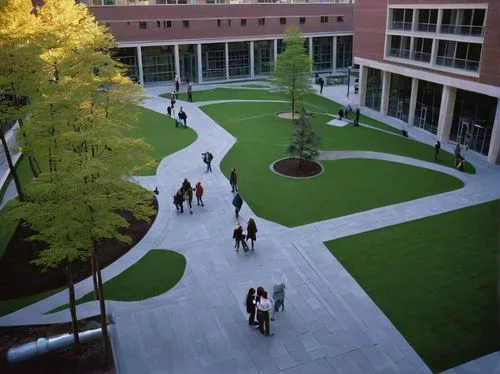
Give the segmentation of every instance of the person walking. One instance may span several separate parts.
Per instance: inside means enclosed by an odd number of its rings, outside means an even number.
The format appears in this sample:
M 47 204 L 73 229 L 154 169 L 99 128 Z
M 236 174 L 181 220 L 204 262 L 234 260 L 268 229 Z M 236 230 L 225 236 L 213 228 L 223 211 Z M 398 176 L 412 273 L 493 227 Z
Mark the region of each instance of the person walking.
M 184 203 L 183 191 L 181 187 L 176 193 L 173 198 L 173 202 L 176 208 L 176 210 L 177 214 L 181 213 L 182 215 L 183 211 L 183 201 Z
M 268 299 L 268 295 L 266 291 L 264 291 L 261 296 L 259 300 L 256 304 L 257 308 L 257 319 L 259 323 L 259 329 L 260 333 L 266 336 L 275 335 L 270 333 L 270 318 L 269 313 L 272 308 L 272 302 Z
M 204 207 L 204 204 L 202 200 L 203 193 L 204 191 L 200 181 L 198 181 L 195 187 L 195 193 L 197 200 L 197 205 L 200 206 Z
M 183 111 L 183 107 L 180 107 L 179 113 L 178 115 L 180 120 L 182 120 L 184 124 L 184 127 L 187 128 L 187 114 Z
M 175 92 L 172 92 L 171 94 L 171 98 L 170 103 L 171 103 L 170 107 L 171 105 L 171 111 L 174 118 L 175 116 L 175 111 L 174 107 L 175 109 L 176 97 Z
M 357 106 L 355 113 L 355 117 L 354 126 L 359 126 L 360 110 L 359 106 L 358 108 Z
M 437 140 L 437 141 L 434 148 L 435 148 L 435 161 L 438 161 L 438 156 L 441 146 L 441 144 L 439 140 Z
M 207 167 L 206 172 L 212 172 L 211 163 L 213 159 L 213 155 L 209 152 L 208 151 L 202 154 L 203 160 L 206 163 Z
M 232 203 L 235 208 L 236 219 L 237 218 L 239 217 L 239 212 L 241 209 L 243 202 L 242 198 L 238 192 L 237 192 L 234 197 Z
M 191 214 L 193 214 L 192 207 L 193 193 L 193 189 L 189 188 L 184 190 L 184 199 L 187 203 L 187 205 L 189 208 L 190 215 Z
M 230 175 L 230 183 L 232 190 L 233 193 L 238 191 L 237 184 L 237 172 L 235 168 L 233 168 Z
M 179 93 L 180 87 L 180 80 L 178 74 L 175 74 L 175 89 L 176 93 Z
M 320 86 L 320 93 L 321 95 L 323 90 L 324 84 L 325 83 L 323 78 L 321 77 L 319 77 L 318 82 Z
M 285 287 L 284 283 L 279 283 L 281 284 L 275 284 L 273 287 L 273 291 L 274 309 L 273 316 L 270 321 L 273 321 L 276 314 L 279 310 L 280 305 L 282 307 L 282 311 L 284 311 L 285 288 Z
M 239 253 L 239 249 L 242 239 L 243 234 L 243 230 L 241 225 L 239 225 L 234 229 L 233 234 L 233 238 L 235 241 L 236 254 L 237 253 Z
M 247 239 L 250 239 L 251 241 L 251 249 L 253 252 L 254 248 L 254 243 L 256 240 L 256 234 L 258 230 L 257 229 L 254 219 L 251 216 L 248 221 L 247 228 Z
M 256 291 L 254 288 L 250 288 L 247 295 L 246 300 L 246 305 L 247 313 L 249 313 L 248 324 L 248 325 L 253 327 L 258 326 L 259 322 L 255 321 L 256 307 L 254 303 L 256 295 Z
M 193 101 L 192 98 L 192 85 L 190 81 L 187 88 L 188 102 L 192 102 Z
M 461 148 L 459 143 L 457 143 L 455 148 L 454 153 L 456 161 L 456 165 L 457 167 L 459 160 L 460 162 L 461 156 Z
M 171 106 L 168 106 L 167 109 L 167 115 L 170 117 L 172 117 L 172 110 Z
M 342 120 L 344 117 L 344 112 L 343 108 L 340 108 L 338 112 L 339 118 L 339 120 Z

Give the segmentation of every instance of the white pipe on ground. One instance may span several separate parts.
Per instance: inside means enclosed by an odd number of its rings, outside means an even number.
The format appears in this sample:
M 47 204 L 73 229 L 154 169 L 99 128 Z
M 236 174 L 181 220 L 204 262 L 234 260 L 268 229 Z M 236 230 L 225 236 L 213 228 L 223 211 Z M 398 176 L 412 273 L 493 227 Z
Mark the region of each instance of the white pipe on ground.
M 47 338 L 40 338 L 33 342 L 16 347 L 10 348 L 7 353 L 7 360 L 11 363 L 15 363 L 23 361 L 36 356 L 40 356 L 52 351 L 73 345 L 74 343 L 74 338 L 73 334 L 67 334 L 59 336 L 46 339 Z M 84 343 L 102 336 L 102 332 L 101 327 L 97 329 L 89 330 L 79 333 L 80 342 Z

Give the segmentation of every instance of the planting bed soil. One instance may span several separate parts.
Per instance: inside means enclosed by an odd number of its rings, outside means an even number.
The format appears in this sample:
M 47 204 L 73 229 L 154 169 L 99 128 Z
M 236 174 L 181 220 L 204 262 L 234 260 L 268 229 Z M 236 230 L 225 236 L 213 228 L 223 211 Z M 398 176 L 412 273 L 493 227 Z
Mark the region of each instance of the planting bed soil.
M 273 165 L 273 170 L 277 173 L 285 176 L 297 178 L 305 178 L 312 177 L 318 175 L 322 172 L 322 168 L 320 164 L 315 161 L 309 160 L 302 160 L 300 170 L 299 167 L 299 159 L 293 158 L 287 158 L 275 162 Z

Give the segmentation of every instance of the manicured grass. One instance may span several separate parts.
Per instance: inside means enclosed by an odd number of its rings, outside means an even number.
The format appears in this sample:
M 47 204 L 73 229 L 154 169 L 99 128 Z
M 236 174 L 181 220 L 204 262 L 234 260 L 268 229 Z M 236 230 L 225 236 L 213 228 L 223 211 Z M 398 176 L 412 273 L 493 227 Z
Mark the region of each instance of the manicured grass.
M 242 84 L 241 86 L 248 88 L 256 88 L 269 89 L 270 86 L 269 85 L 255 84 Z
M 183 276 L 186 265 L 186 260 L 183 255 L 173 251 L 156 249 L 150 251 L 136 263 L 114 278 L 104 284 L 104 292 L 106 300 L 129 301 L 138 301 L 154 297 L 162 294 L 166 292 L 177 284 Z M 80 304 L 94 300 L 94 293 L 88 293 L 76 302 Z M 47 312 L 54 313 L 66 309 L 69 305 L 64 305 Z
M 190 128 L 176 128 L 174 120 L 163 114 L 142 107 L 134 106 L 129 109 L 138 116 L 137 126 L 129 132 L 128 136 L 143 139 L 152 146 L 152 155 L 157 164 L 165 157 L 186 147 L 195 141 L 197 136 L 196 132 Z M 152 175 L 156 173 L 156 167 L 149 167 L 141 170 L 140 175 Z
M 276 175 L 269 170 L 270 164 L 276 160 L 285 157 L 286 146 L 292 132 L 292 122 L 275 117 L 273 113 L 287 107 L 285 104 L 267 103 L 248 103 L 243 106 L 233 104 L 211 105 L 203 108 L 207 113 L 239 140 L 222 161 L 221 166 L 227 177 L 232 166 L 239 170 L 239 187 L 244 199 L 258 215 L 286 226 L 295 226 L 337 217 L 378 207 L 398 203 L 463 187 L 462 181 L 448 175 L 407 165 L 377 160 L 355 159 L 322 162 L 325 168 L 324 173 L 319 177 L 303 180 L 294 180 Z M 322 148 L 331 149 L 363 149 L 385 151 L 392 148 L 391 141 L 399 145 L 398 151 L 404 154 L 406 149 L 411 147 L 408 143 L 429 148 L 432 158 L 432 149 L 410 140 L 370 129 L 349 127 L 341 129 L 323 125 L 327 116 L 315 116 L 313 120 L 323 142 Z M 263 117 L 255 118 L 255 112 L 263 113 Z M 292 209 L 294 214 L 290 214 L 288 209 Z
M 500 349 L 500 338 L 498 322 L 499 310 L 497 289 L 498 281 L 498 251 L 500 227 L 500 200 L 444 214 L 340 239 L 325 243 L 330 250 L 388 317 L 434 372 L 440 371 L 480 357 Z
M 7 300 L 0 300 L 0 316 L 4 316 L 9 314 L 34 303 L 52 295 L 62 290 L 62 288 L 60 289 L 51 290 L 46 292 L 31 296 L 17 299 Z

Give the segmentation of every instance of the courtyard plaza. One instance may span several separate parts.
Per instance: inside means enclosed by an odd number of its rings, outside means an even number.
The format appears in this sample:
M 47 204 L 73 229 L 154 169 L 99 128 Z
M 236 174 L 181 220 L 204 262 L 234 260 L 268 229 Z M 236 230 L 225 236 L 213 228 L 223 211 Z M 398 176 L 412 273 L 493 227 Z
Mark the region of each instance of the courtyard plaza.
M 423 373 L 432 372 L 381 310 L 327 248 L 323 242 L 469 207 L 500 198 L 500 171 L 498 166 L 489 165 L 483 157 L 469 152 L 465 157 L 477 168 L 474 175 L 459 172 L 453 168 L 397 155 L 358 151 L 329 151 L 321 154 L 320 159 L 373 158 L 413 165 L 452 175 L 466 184 L 463 188 L 414 200 L 291 228 L 261 218 L 245 203 L 240 213 L 240 222 L 245 225 L 249 217 L 255 217 L 259 231 L 255 251 L 247 255 L 235 253 L 231 236 L 236 223 L 229 184 L 219 164 L 237 140 L 200 109 L 211 102 L 177 102 L 188 113 L 188 125 L 199 135 L 195 143 L 161 160 L 155 176 L 133 177 L 139 184 L 152 191 L 158 186 L 159 213 L 149 232 L 134 248 L 103 270 L 104 281 L 112 279 L 137 262 L 152 249 L 167 249 L 181 253 L 186 259 L 186 271 L 178 284 L 166 293 L 146 300 L 134 302 L 107 301 L 113 351 L 118 373 Z M 247 289 L 259 286 L 271 291 L 273 284 L 282 281 L 286 284 L 285 310 L 271 324 L 272 338 L 263 337 L 248 326 L 244 300 Z M 52 313 L 47 312 L 67 303 L 68 296 L 65 290 L 11 314 L 0 318 L 0 325 L 40 324 L 70 321 L 68 310 Z M 176 215 L 172 197 L 185 177 L 193 184 L 200 180 L 205 188 L 205 208 L 195 207 L 193 214 Z M 470 372 L 493 373 L 500 372 L 498 352 L 448 371 L 452 373 Z M 173 91 L 169 86 L 146 87 L 144 107 L 164 114 L 169 101 L 158 95 Z M 323 95 L 342 104 L 356 105 L 356 94 L 346 98 L 345 87 L 324 87 Z M 93 301 L 78 306 L 78 318 L 99 314 L 98 302 Z M 421 129 L 409 128 L 409 136 L 432 146 L 435 138 Z M 92 291 L 92 278 L 74 285 L 77 299 Z M 212 173 L 206 173 L 200 154 L 207 151 L 213 153 Z M 400 128 L 399 123 L 363 109 L 363 113 Z M 251 176 L 244 176 L 244 165 L 234 165 L 240 171 L 240 183 L 251 183 Z M 453 151 L 453 144 L 442 144 L 443 150 Z M 193 95 L 196 101 L 196 90 L 212 88 L 194 86 Z

